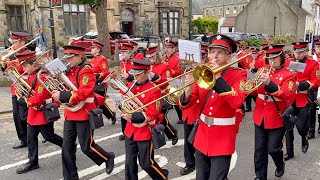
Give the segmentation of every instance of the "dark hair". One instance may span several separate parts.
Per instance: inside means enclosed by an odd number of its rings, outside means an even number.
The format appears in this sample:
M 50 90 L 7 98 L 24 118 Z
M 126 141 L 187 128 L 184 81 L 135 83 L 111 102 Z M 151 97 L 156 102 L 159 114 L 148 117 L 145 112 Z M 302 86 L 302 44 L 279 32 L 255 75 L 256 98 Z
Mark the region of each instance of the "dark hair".
M 284 65 L 286 59 L 285 54 L 282 50 L 280 56 L 279 54 L 281 61 L 280 62 L 280 66 L 283 65 Z M 267 65 L 268 63 L 269 65 L 269 61 L 267 57 L 265 61 Z
M 28 64 L 33 65 L 34 63 L 41 55 L 36 55 L 35 57 L 29 58 L 22 63 L 23 64 Z

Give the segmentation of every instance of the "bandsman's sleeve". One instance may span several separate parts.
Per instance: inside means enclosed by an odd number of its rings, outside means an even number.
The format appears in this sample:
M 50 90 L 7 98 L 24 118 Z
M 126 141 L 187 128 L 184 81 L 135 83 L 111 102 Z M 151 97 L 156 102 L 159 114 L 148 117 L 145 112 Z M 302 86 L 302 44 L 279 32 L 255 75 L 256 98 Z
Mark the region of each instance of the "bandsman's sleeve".
M 181 68 L 180 67 L 180 63 L 179 65 L 180 61 L 179 58 L 176 56 L 172 56 L 174 57 L 170 57 L 172 58 L 170 59 L 168 64 L 171 70 L 172 76 L 173 77 L 179 76 L 182 72 Z
M 51 98 L 51 94 L 37 81 L 34 92 L 31 97 L 26 98 L 26 102 L 28 106 L 29 107 L 33 107 L 43 105 L 45 100 Z
M 235 71 L 234 72 L 234 77 L 237 79 L 233 81 L 233 84 L 229 84 L 221 77 L 218 78 L 213 88 L 225 101 L 227 103 L 233 108 L 235 109 L 240 108 L 244 101 L 245 95 L 246 97 L 245 85 L 247 77 L 247 75 L 246 71 L 242 70 L 237 70 Z
M 66 91 L 64 91 L 60 92 L 60 96 L 59 98 L 62 103 L 69 103 L 76 104 L 87 99 L 90 95 L 92 95 L 94 90 L 96 79 L 94 74 L 91 68 L 87 67 L 84 67 L 80 70 L 78 79 L 79 81 L 79 85 L 78 90 Z
M 319 86 L 320 84 L 320 72 L 319 67 L 317 62 L 312 62 L 312 68 L 310 74 L 309 79 L 305 81 L 299 82 L 299 87 L 298 85 L 299 91 L 302 91 L 315 88 Z
M 101 57 L 100 63 L 99 66 L 101 72 L 98 80 L 104 80 L 109 74 L 108 60 L 104 57 Z
M 179 105 L 181 110 L 183 110 L 191 108 L 192 106 L 199 105 L 200 108 L 204 102 L 201 101 L 200 103 L 199 86 L 195 83 L 194 82 L 194 87 L 192 91 L 191 95 L 189 99 L 186 99 L 185 94 L 185 93 L 182 94 L 179 101 Z M 210 92 L 209 90 L 208 93 Z

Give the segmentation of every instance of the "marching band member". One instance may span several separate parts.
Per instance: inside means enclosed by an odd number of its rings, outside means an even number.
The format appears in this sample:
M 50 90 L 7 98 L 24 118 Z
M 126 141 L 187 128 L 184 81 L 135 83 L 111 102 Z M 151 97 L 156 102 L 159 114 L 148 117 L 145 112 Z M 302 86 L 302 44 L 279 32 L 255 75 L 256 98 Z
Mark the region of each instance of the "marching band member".
M 310 115 L 310 124 L 309 131 L 307 137 L 309 139 L 315 138 L 315 131 L 317 111 L 316 112 L 317 106 L 318 105 L 314 102 L 311 102 Z M 310 59 L 316 60 L 314 61 L 318 62 L 319 68 L 320 66 L 320 40 L 315 40 L 314 42 L 315 46 L 314 50 L 316 51 Z M 314 88 L 316 89 L 312 89 L 309 93 L 315 98 L 317 98 L 318 88 Z M 318 121 L 320 125 L 320 117 L 320 116 L 318 113 Z M 320 126 L 318 128 L 318 134 L 320 134 Z M 316 99 L 312 99 L 314 100 Z
M 201 89 L 196 83 L 187 87 L 180 100 L 180 105 L 183 110 L 193 106 L 196 104 L 200 110 L 200 114 L 198 121 L 198 128 L 197 128 L 193 144 L 196 150 L 195 156 L 196 174 L 196 180 L 223 180 L 227 177 L 231 159 L 231 155 L 235 152 L 236 136 L 237 132 L 236 111 L 241 106 L 244 101 L 245 93 L 245 88 L 246 72 L 240 69 L 230 67 L 216 74 L 215 73 L 216 82 L 212 90 Z M 209 63 L 211 68 L 214 69 L 220 66 L 226 65 L 231 58 L 231 54 L 236 52 L 237 46 L 233 40 L 227 36 L 218 34 L 212 36 L 209 47 L 208 52 Z M 194 82 L 193 76 L 189 75 L 186 78 L 186 83 Z
M 253 117 L 255 132 L 255 143 L 254 162 L 255 166 L 256 180 L 267 180 L 268 158 L 268 153 L 271 156 L 276 166 L 275 176 L 280 177 L 284 174 L 285 168 L 285 164 L 283 160 L 283 145 L 282 140 L 285 133 L 285 129 L 282 117 L 280 116 L 279 111 L 283 112 L 292 102 L 294 94 L 296 78 L 296 74 L 284 67 L 284 64 L 286 60 L 283 50 L 284 45 L 273 45 L 263 49 L 266 51 L 266 64 L 272 64 L 271 71 L 270 73 L 264 72 L 260 74 L 260 81 L 264 83 L 257 89 L 258 95 L 255 108 L 254 107 Z
M 297 129 L 302 139 L 301 149 L 303 153 L 307 152 L 309 145 L 308 141 L 306 137 L 308 132 L 309 127 L 310 107 L 310 103 L 308 100 L 308 90 L 313 88 L 318 87 L 320 74 L 318 64 L 315 60 L 308 59 L 307 55 L 308 47 L 307 49 L 308 42 L 297 42 L 293 44 L 295 61 L 302 63 L 306 65 L 304 72 L 297 72 L 297 91 L 295 96 L 295 100 L 293 104 L 295 108 L 295 112 L 298 117 L 298 121 L 296 124 Z M 284 157 L 285 162 L 286 161 L 294 157 L 294 151 L 293 147 L 294 135 L 293 130 L 290 131 L 285 134 L 286 138 L 286 144 L 287 152 Z M 289 62 L 291 61 L 286 61 Z
M 92 69 L 95 74 L 96 78 L 96 81 L 95 92 L 100 95 L 104 97 L 108 87 L 108 83 L 102 84 L 101 85 L 102 82 L 107 76 L 109 74 L 108 61 L 104 56 L 100 55 L 102 51 L 104 45 L 98 42 L 93 42 L 91 48 L 91 54 L 95 57 L 91 59 L 91 63 Z M 99 106 L 99 108 L 103 110 L 103 114 L 109 119 L 111 119 L 113 125 L 115 124 L 116 120 L 116 112 L 112 111 L 110 108 L 105 105 Z
M 11 88 L 12 98 L 13 118 L 17 134 L 20 141 L 20 142 L 14 145 L 12 149 L 17 149 L 22 148 L 27 146 L 27 120 L 25 114 L 27 113 L 28 109 L 28 108 L 23 106 L 19 106 L 18 99 L 15 92 L 15 88 L 13 84 L 12 84 Z M 24 32 L 11 32 L 9 40 L 12 45 L 12 49 L 15 50 L 25 45 L 29 36 L 29 34 Z M 13 55 L 10 58 L 11 61 L 7 64 L 8 68 L 10 66 L 16 66 L 17 71 L 21 74 L 24 72 L 22 67 Z M 16 53 L 24 53 L 30 51 L 26 48 L 22 49 Z
M 40 69 L 34 62 L 36 61 L 36 53 L 31 51 L 15 55 L 21 63 L 20 63 L 23 67 L 23 69 L 29 74 L 28 82 L 34 93 L 29 97 L 22 98 L 21 96 L 18 103 L 23 104 L 28 106 L 28 115 L 27 119 L 28 125 L 27 129 L 28 129 L 27 137 L 28 155 L 29 161 L 22 166 L 15 171 L 20 174 L 39 168 L 38 160 L 38 134 L 41 133 L 44 138 L 48 141 L 58 146 L 62 147 L 63 139 L 58 135 L 54 133 L 53 122 L 48 123 L 45 117 L 43 104 L 48 104 L 52 102 L 51 94 L 41 85 L 37 79 L 37 74 Z
M 158 48 L 156 45 L 155 47 L 149 48 L 146 52 L 146 57 L 153 63 L 151 69 L 152 69 L 150 73 L 149 74 L 149 79 L 156 84 L 160 84 L 168 80 L 167 79 L 167 78 L 171 78 L 171 71 L 170 67 L 166 64 L 162 63 L 161 60 L 159 53 L 157 52 Z M 162 101 L 162 108 L 161 113 L 164 114 L 164 118 L 162 122 L 162 123 L 165 127 L 164 132 L 168 138 L 172 140 L 172 144 L 175 145 L 178 141 L 178 133 L 177 129 L 174 128 L 169 121 L 168 114 L 169 110 L 172 108 L 170 104 L 164 99 Z M 167 89 L 170 85 L 166 83 L 164 86 L 160 86 L 160 88 L 162 92 L 162 94 L 165 94 Z
M 152 179 L 160 180 L 161 179 L 167 179 L 168 175 L 168 170 L 164 169 L 161 169 L 154 159 L 154 152 L 152 140 L 151 129 L 158 123 L 158 119 L 161 112 L 161 102 L 160 100 L 148 106 L 147 106 L 145 110 L 141 112 L 135 112 L 132 114 L 123 114 L 122 116 L 127 122 L 124 133 L 125 135 L 125 149 L 126 153 L 125 168 L 125 180 L 138 180 L 138 172 L 137 157 L 138 157 L 141 168 L 147 172 Z M 130 82 L 128 86 L 133 94 L 139 93 L 154 87 L 148 79 L 151 62 L 147 60 L 132 60 L 133 64 L 132 68 L 130 72 L 134 77 L 136 83 Z M 159 88 L 155 88 L 137 97 L 143 104 L 146 104 L 161 97 L 161 92 Z M 146 122 L 147 124 L 141 127 L 135 126 L 135 124 L 141 124 Z
M 84 54 L 85 47 L 73 46 L 64 46 L 64 57 L 70 66 L 70 70 L 66 75 L 77 88 L 77 90 L 67 91 L 54 91 L 52 96 L 56 101 L 60 101 L 62 103 L 67 103 L 76 104 L 85 100 L 85 106 L 76 112 L 73 112 L 67 109 L 64 110 L 64 117 L 65 115 L 63 138 L 62 153 L 63 175 L 65 179 L 79 179 L 76 164 L 76 147 L 75 143 L 77 135 L 83 153 L 85 154 L 98 165 L 106 162 L 106 173 L 110 174 L 114 167 L 114 160 L 115 156 L 113 152 L 107 152 L 95 143 L 93 139 L 93 131 L 90 127 L 89 120 L 89 112 L 97 107 L 94 96 L 95 76 L 90 66 L 86 64 L 86 58 Z
M 182 72 L 182 71 L 179 64 L 180 63 L 179 54 L 176 50 L 177 46 L 178 46 L 176 42 L 170 40 L 165 42 L 166 47 L 165 50 L 165 54 L 162 58 L 162 62 L 166 64 L 168 64 L 171 69 L 172 76 L 173 78 L 181 74 Z M 177 124 L 183 124 L 182 117 L 182 112 L 179 106 L 178 105 L 174 105 L 174 107 L 176 111 L 179 118 Z

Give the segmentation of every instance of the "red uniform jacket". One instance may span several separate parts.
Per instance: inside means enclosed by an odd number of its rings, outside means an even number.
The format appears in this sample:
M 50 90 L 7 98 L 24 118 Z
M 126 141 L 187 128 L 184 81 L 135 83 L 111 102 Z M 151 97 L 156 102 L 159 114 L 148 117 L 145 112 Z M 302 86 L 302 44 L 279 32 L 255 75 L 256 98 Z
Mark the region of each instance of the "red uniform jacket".
M 265 55 L 261 54 L 259 54 L 255 62 L 254 66 L 255 68 L 270 67 L 268 66 L 270 65 L 266 64 L 266 60 Z
M 73 112 L 65 108 L 64 113 L 65 119 L 67 120 L 78 121 L 82 121 L 89 120 L 88 112 L 98 107 L 97 106 L 96 98 L 94 98 L 94 91 L 95 83 L 96 81 L 95 76 L 90 66 L 89 65 L 85 65 L 80 71 L 78 75 L 78 84 L 76 78 L 78 70 L 79 70 L 80 66 L 74 67 L 76 68 L 71 68 L 70 72 L 66 75 L 70 80 L 77 88 L 77 90 L 67 91 L 62 91 L 60 94 L 60 101 L 63 103 L 70 103 L 73 105 L 75 105 L 82 101 L 87 101 L 85 104 L 84 108 L 80 109 L 79 111 Z
M 172 73 L 172 77 L 175 77 L 181 74 L 182 72 L 182 71 L 179 64 L 180 64 L 179 54 L 180 53 L 176 52 L 169 56 L 170 57 L 165 56 L 162 58 L 162 62 L 166 63 L 168 64 L 170 68 Z
M 240 61 L 239 62 L 240 66 L 241 64 L 241 68 L 246 69 L 250 69 L 250 65 L 253 61 L 253 59 L 252 55 L 250 55 L 248 56 Z M 238 59 L 246 55 L 244 52 L 240 51 L 239 53 L 238 51 L 237 57 Z
M 306 58 L 303 60 L 299 62 L 304 63 L 306 63 L 306 66 L 304 72 L 297 72 L 297 81 L 299 82 L 299 86 L 297 87 L 298 91 L 296 92 L 295 99 L 297 107 L 304 107 L 309 103 L 308 98 L 307 90 L 310 89 L 312 89 L 318 87 L 320 82 L 320 75 L 319 66 L 317 62 L 311 59 Z M 286 61 L 285 67 L 286 66 L 287 66 L 293 61 Z
M 132 62 L 130 60 L 128 61 L 121 61 L 120 64 L 121 69 L 125 68 L 126 69 L 126 73 L 129 73 L 129 69 L 130 70 L 132 66 Z
M 31 126 L 38 125 L 42 125 L 47 124 L 47 122 L 45 118 L 44 111 L 42 110 L 37 110 L 37 106 L 40 106 L 45 104 L 45 100 L 51 100 L 52 102 L 51 94 L 40 84 L 38 80 L 37 79 L 33 89 L 34 93 L 31 97 L 26 98 L 26 102 L 28 106 L 28 114 L 27 121 Z M 37 75 L 37 72 L 33 73 L 34 74 L 29 75 L 28 82 L 30 86 L 31 87 Z M 46 78 L 42 77 L 41 77 L 43 81 Z
M 21 62 L 14 60 L 13 60 L 8 63 L 8 67 L 12 66 L 16 66 L 14 65 L 18 66 L 16 67 L 17 71 L 21 74 L 25 73 L 24 72 L 22 65 L 18 64 Z M 13 96 L 16 96 L 15 88 L 12 82 L 11 88 L 11 92 Z M 30 50 L 26 48 L 22 50 L 17 52 L 17 54 L 22 53 L 28 52 Z M 27 76 L 23 77 L 21 78 L 27 79 Z
M 152 65 L 152 72 L 158 75 L 159 77 L 156 81 L 152 81 L 157 85 L 167 81 L 167 78 L 171 78 L 172 76 L 171 70 L 168 64 L 158 63 L 160 64 L 156 64 Z M 170 84 L 168 83 L 165 84 L 159 87 L 161 90 L 163 94 L 164 92 L 168 86 Z
M 99 76 L 97 80 L 101 80 L 101 81 L 105 79 L 109 74 L 108 61 L 104 56 L 100 55 L 98 56 L 97 56 L 92 59 L 91 60 L 91 64 L 93 71 L 97 77 L 97 74 L 99 74 Z M 106 82 L 104 85 L 104 86 L 107 90 L 108 85 Z
M 260 126 L 263 120 L 265 130 L 266 129 L 273 129 L 285 126 L 284 125 L 283 121 L 279 114 L 274 102 L 270 96 L 274 97 L 279 108 L 282 113 L 289 105 L 291 105 L 294 99 L 294 94 L 296 79 L 296 73 L 295 73 L 284 68 L 280 69 L 270 73 L 270 78 L 271 82 L 267 86 L 263 85 L 258 88 L 257 93 L 258 91 L 258 96 L 256 100 L 256 105 L 254 109 L 253 116 L 253 120 L 256 125 Z
M 241 70 L 233 68 L 229 68 L 222 78 L 218 78 L 214 87 L 215 91 L 211 94 L 207 101 L 208 102 L 204 102 L 210 90 L 201 89 L 196 83 L 195 85 L 190 98 L 189 103 L 185 104 L 180 102 L 180 106 L 182 110 L 186 109 L 195 105 L 200 109 L 204 103 L 206 103 L 201 113 L 208 117 L 221 118 L 233 118 L 237 116 L 236 110 L 243 104 L 245 96 L 245 89 L 246 71 Z M 196 134 L 194 142 L 194 147 L 202 153 L 208 156 L 216 156 L 229 155 L 233 154 L 235 150 L 236 136 L 238 130 L 238 126 L 237 122 L 232 125 L 206 125 L 203 121 L 199 119 L 199 125 Z
M 132 114 L 132 118 L 131 122 L 128 121 L 125 128 L 124 133 L 129 139 L 133 136 L 134 141 L 140 141 L 149 140 L 152 138 L 151 131 L 151 127 L 147 125 L 142 127 L 137 127 L 132 124 L 132 123 L 136 123 L 138 124 L 146 121 L 150 123 L 156 123 L 152 125 L 156 125 L 159 121 L 159 117 L 161 113 L 161 100 L 158 101 L 146 107 L 146 109 L 142 112 L 136 112 Z M 143 104 L 146 104 L 161 97 L 161 92 L 159 88 L 154 88 L 154 89 L 142 95 L 137 97 Z M 153 87 L 155 86 L 149 81 L 146 81 L 146 83 L 141 85 L 135 85 L 131 90 L 132 94 L 137 94 Z M 128 85 L 128 87 L 131 87 L 133 83 L 131 81 Z

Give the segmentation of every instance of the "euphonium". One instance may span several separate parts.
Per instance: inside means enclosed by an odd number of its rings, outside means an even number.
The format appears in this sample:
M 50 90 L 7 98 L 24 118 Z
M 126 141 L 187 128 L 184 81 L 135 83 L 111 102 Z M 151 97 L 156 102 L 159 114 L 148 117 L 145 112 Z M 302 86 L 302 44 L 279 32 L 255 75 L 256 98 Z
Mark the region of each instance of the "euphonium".
M 263 73 L 267 73 L 269 75 L 271 71 L 272 67 L 274 63 L 275 62 L 272 62 L 269 69 L 264 68 L 264 67 L 259 70 L 256 74 L 255 78 L 253 79 L 247 80 L 245 84 L 245 89 L 247 94 L 249 94 L 257 90 L 263 83 L 260 79 L 261 78 L 261 74 Z
M 57 90 L 58 91 L 64 91 L 77 90 L 76 86 L 72 83 L 66 75 L 58 70 L 56 71 L 57 73 L 53 75 L 50 72 L 45 66 L 46 62 L 43 61 L 49 57 L 43 58 L 42 59 L 41 57 L 36 60 L 37 64 L 41 66 L 41 68 L 37 75 L 37 78 L 40 84 L 41 84 L 53 95 L 53 91 Z M 75 105 L 66 103 L 65 105 L 64 103 L 65 108 L 73 112 L 79 111 L 85 105 L 85 101 L 82 101 Z M 48 51 L 42 54 L 43 55 L 48 53 L 48 52 Z M 44 77 L 45 81 L 41 79 Z
M 22 77 L 24 74 L 24 73 L 20 75 L 20 74 L 15 67 L 8 67 L 5 72 L 10 77 L 13 82 L 13 84 L 15 88 L 16 93 L 18 97 L 28 97 L 33 93 L 34 93 L 31 87 Z

